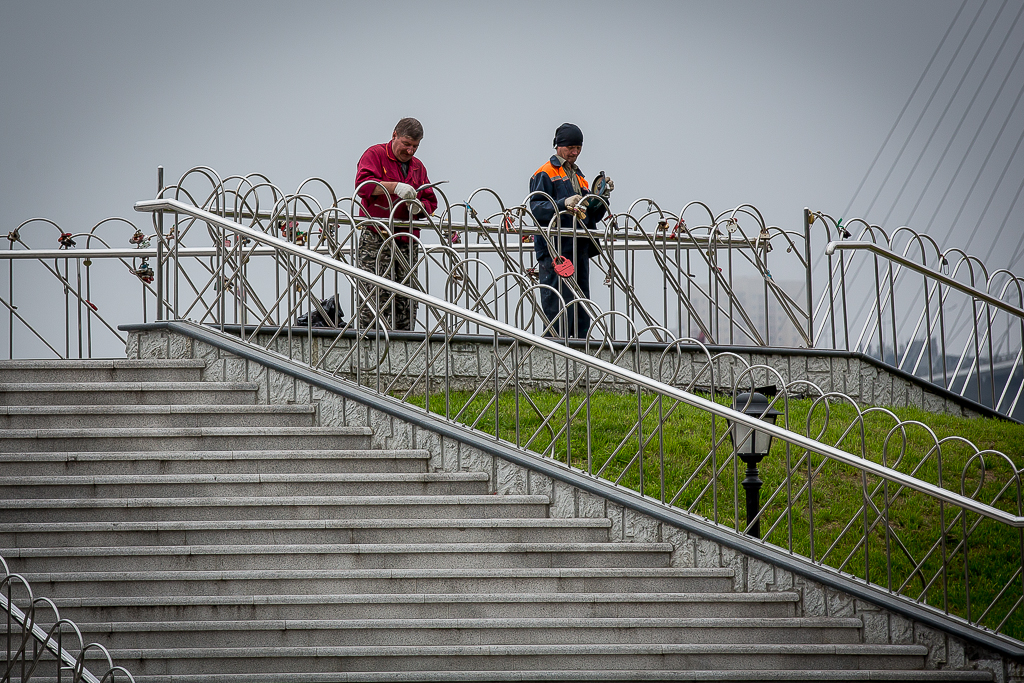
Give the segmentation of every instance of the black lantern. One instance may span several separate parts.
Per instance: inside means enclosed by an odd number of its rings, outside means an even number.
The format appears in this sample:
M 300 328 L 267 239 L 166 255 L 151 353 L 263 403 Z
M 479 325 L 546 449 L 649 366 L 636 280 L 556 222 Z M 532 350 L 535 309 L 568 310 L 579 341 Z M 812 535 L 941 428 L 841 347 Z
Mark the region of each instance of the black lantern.
M 758 517 L 760 510 L 760 490 L 763 483 L 759 476 L 758 465 L 770 451 L 772 436 L 767 433 L 737 422 L 730 421 L 730 435 L 736 455 L 746 463 L 747 467 L 742 485 L 746 493 L 746 516 L 749 535 L 760 538 L 760 521 Z M 733 409 L 755 419 L 761 419 L 773 425 L 782 413 L 770 407 L 769 399 L 764 395 L 756 391 L 752 393 L 742 393 L 736 396 L 733 403 Z

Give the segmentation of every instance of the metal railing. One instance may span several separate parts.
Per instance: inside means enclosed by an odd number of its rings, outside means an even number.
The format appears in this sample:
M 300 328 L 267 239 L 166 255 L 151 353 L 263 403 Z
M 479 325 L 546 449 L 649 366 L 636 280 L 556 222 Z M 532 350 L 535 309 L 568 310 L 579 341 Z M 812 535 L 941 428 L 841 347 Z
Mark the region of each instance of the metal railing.
M 1005 270 L 990 271 L 976 258 L 959 249 L 940 250 L 933 240 L 904 226 L 888 236 L 880 227 L 858 220 L 845 226 L 825 214 L 807 214 L 809 222 L 820 218 L 829 240 L 825 253 L 829 272 L 829 287 L 821 295 L 815 313 L 815 345 L 862 352 L 1014 418 L 1024 421 L 1024 354 L 1024 280 Z M 868 277 L 857 277 L 865 269 Z M 862 251 L 868 258 L 856 258 Z
M 284 322 L 231 326 L 239 288 L 222 288 L 209 298 L 202 287 L 194 297 L 177 296 L 170 317 L 191 317 L 257 348 L 288 357 L 329 375 L 349 377 L 377 392 L 419 405 L 438 419 L 461 423 L 516 447 L 534 451 L 592 477 L 606 479 L 645 498 L 696 515 L 735 533 L 750 533 L 756 524 L 763 530 L 762 541 L 823 570 L 855 578 L 899 598 L 1014 643 L 1024 635 L 1024 517 L 1019 470 L 1005 454 L 980 448 L 960 437 L 940 437 L 921 423 L 904 421 L 882 408 L 863 409 L 845 395 L 822 390 L 809 381 L 789 382 L 768 366 L 746 364 L 732 353 L 713 355 L 696 340 L 676 340 L 641 372 L 639 346 L 642 329 L 633 328 L 629 343 L 612 347 L 607 340 L 592 339 L 579 350 L 493 318 L 486 301 L 476 298 L 468 308 L 369 273 L 345 262 L 177 200 L 159 199 L 137 203 L 137 211 L 175 213 L 175 225 L 202 226 L 222 248 L 209 263 L 212 276 L 238 282 L 238 244 L 270 249 L 307 283 L 338 282 L 341 290 L 374 290 L 373 309 L 380 312 L 393 295 L 417 301 L 425 334 L 409 340 L 400 359 L 384 356 L 390 333 L 383 324 L 362 328 L 350 322 L 327 334 Z M 745 519 L 740 491 L 745 473 L 729 440 L 733 424 L 773 436 L 775 446 L 763 465 L 764 503 L 754 518 Z M 732 396 L 770 384 L 777 392 L 767 409 L 778 408 L 784 416 L 779 427 L 720 404 L 714 396 Z M 460 390 L 452 385 L 451 370 L 461 361 L 454 339 L 472 328 L 488 339 L 476 359 L 480 367 L 474 386 Z M 845 517 L 837 517 L 837 486 L 844 482 L 851 500 Z M 558 381 L 534 382 L 534 371 L 545 365 Z M 183 268 L 181 252 L 170 254 L 169 274 Z M 607 311 L 596 315 L 595 324 L 617 316 L 627 324 L 623 312 Z M 306 285 L 294 309 L 316 300 Z M 693 389 L 707 385 L 714 392 L 702 397 Z M 257 295 L 261 282 L 243 283 Z M 795 396 L 811 396 L 798 406 Z
M 360 232 L 371 228 L 389 236 L 384 261 L 410 261 L 407 239 L 419 245 L 408 281 L 420 289 L 541 335 L 545 330 L 532 238 L 594 240 L 600 249 L 591 262 L 598 273 L 590 300 L 578 303 L 602 321 L 591 337 L 628 343 L 636 329 L 644 338 L 669 343 L 685 337 L 712 344 L 839 349 L 863 353 L 1018 420 L 1024 420 L 1024 358 L 1021 354 L 1022 318 L 1012 310 L 1024 307 L 1024 285 L 1007 270 L 988 273 L 977 259 L 955 248 L 942 253 L 931 239 L 903 227 L 890 235 L 862 220 L 844 221 L 806 210 L 802 231 L 774 228 L 749 204 L 719 213 L 696 201 L 673 214 L 647 198 L 634 201 L 621 213 L 608 212 L 598 232 L 538 225 L 525 202 L 511 207 L 490 189 L 475 190 L 466 201 L 453 203 L 436 187 L 442 205 L 437 214 L 409 225 L 361 216 L 358 198 L 341 196 L 322 179 L 309 179 L 288 195 L 260 175 L 222 177 L 204 166 L 187 172 L 172 186 L 159 185 L 159 196 L 176 198 L 356 266 Z M 288 263 L 253 244 L 214 244 L 209 234 L 176 217 L 165 229 L 159 217 L 151 231 L 124 219 L 107 219 L 81 233 L 71 233 L 44 219 L 27 220 L 8 233 L 10 249 L 0 252 L 7 269 L 6 291 L 0 291 L 8 357 L 86 357 L 118 355 L 125 340 L 116 325 L 160 318 L 164 309 L 189 318 L 194 312 L 179 310 L 178 298 L 214 298 L 218 289 L 240 287 L 227 320 L 239 324 L 280 323 L 297 316 L 306 286 L 316 287 L 325 296 L 331 282 L 310 283 Z M 207 263 L 225 248 L 237 263 L 216 279 Z M 360 305 L 360 294 L 342 284 L 340 306 L 351 315 Z M 833 246 L 820 266 L 812 264 L 812 239 Z M 862 240 L 874 244 L 870 264 L 851 253 Z M 278 284 L 272 293 L 259 296 L 250 283 L 269 279 Z M 191 267 L 168 271 L 165 264 L 172 251 L 180 264 L 191 258 Z M 423 231 L 417 239 L 395 233 L 411 226 Z M 793 280 L 778 282 L 771 271 L 791 273 Z M 582 291 L 572 276 L 565 281 L 578 298 Z M 413 329 L 425 330 L 422 318 Z
M 21 574 L 11 573 L 5 560 L 0 557 L 3 576 L 0 580 L 0 607 L 5 615 L 5 659 L 1 664 L 0 683 L 16 682 L 28 683 L 32 680 L 52 680 L 74 683 L 115 683 L 119 681 L 134 681 L 132 674 L 122 667 L 114 665 L 106 648 L 98 643 L 85 644 L 79 627 L 72 621 L 60 616 L 57 606 L 48 598 L 35 596 L 27 580 Z M 104 673 L 99 678 L 86 668 L 86 658 L 105 664 Z M 44 620 L 43 614 L 49 614 L 51 621 Z M 67 648 L 72 647 L 77 654 Z
M 577 220 L 571 228 L 555 229 L 537 223 L 526 204 L 508 206 L 495 192 L 482 187 L 463 202 L 453 203 L 436 187 L 443 204 L 436 215 L 414 223 L 422 236 L 411 239 L 422 247 L 416 258 L 415 284 L 425 291 L 468 305 L 475 299 L 486 298 L 493 317 L 512 323 L 524 295 L 537 302 L 540 291 L 532 240 L 541 235 L 554 242 L 572 236 L 598 244 L 599 253 L 590 260 L 595 272 L 591 300 L 580 304 L 596 311 L 616 311 L 600 334 L 610 339 L 628 340 L 632 327 L 646 328 L 645 337 L 665 341 L 689 335 L 710 343 L 809 346 L 807 307 L 796 302 L 807 283 L 807 247 L 801 235 L 768 225 L 756 208 L 746 205 L 718 213 L 694 201 L 675 214 L 646 199 L 634 201 L 624 213 L 608 213 L 599 231 L 585 231 Z M 192 258 L 196 268 L 224 245 L 213 244 L 204 232 L 179 223 L 144 230 L 126 219 L 107 219 L 82 232 L 68 232 L 51 221 L 32 218 L 7 233 L 10 249 L 0 253 L 8 272 L 0 304 L 7 311 L 7 357 L 47 354 L 63 357 L 101 356 L 125 341 L 115 329 L 122 322 L 157 319 L 163 306 L 176 311 L 176 297 L 197 295 L 200 289 L 236 286 L 237 282 L 213 282 L 195 270 L 166 273 L 162 267 L 169 252 Z M 360 232 L 372 228 L 402 243 L 395 222 L 362 217 L 357 198 L 341 196 L 323 180 L 309 179 L 288 195 L 260 175 L 221 177 L 209 168 L 198 168 L 185 173 L 175 185 L 161 186 L 159 196 L 176 198 L 355 265 Z M 289 298 L 262 300 L 243 290 L 234 313 L 239 324 L 253 324 L 265 319 L 282 320 L 292 313 Z M 237 270 L 239 282 L 268 277 L 300 287 L 303 283 L 284 262 L 248 277 L 251 269 L 241 262 Z M 546 325 L 538 304 L 529 307 L 533 315 L 521 323 L 539 334 Z M 228 245 L 241 260 L 262 256 L 243 245 Z M 769 268 L 796 275 L 791 282 L 776 283 Z M 345 310 L 355 310 L 357 293 L 346 291 Z M 47 280 L 58 286 L 56 295 L 42 295 Z M 126 285 L 142 294 L 134 300 L 124 296 Z M 571 276 L 565 283 L 580 297 L 579 285 Z M 396 249 L 390 258 L 402 260 L 401 250 Z

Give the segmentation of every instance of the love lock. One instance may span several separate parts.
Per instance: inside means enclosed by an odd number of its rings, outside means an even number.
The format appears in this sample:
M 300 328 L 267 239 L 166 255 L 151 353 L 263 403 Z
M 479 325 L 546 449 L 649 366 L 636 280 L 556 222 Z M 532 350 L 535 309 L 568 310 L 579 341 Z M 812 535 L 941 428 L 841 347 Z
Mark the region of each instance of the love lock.
M 133 272 L 139 279 L 145 283 L 152 283 L 155 275 L 154 271 L 149 264 L 147 259 L 143 259 L 139 268 L 134 270 Z
M 553 267 L 557 275 L 563 278 L 572 277 L 575 271 L 573 263 L 568 258 L 559 255 L 554 258 L 553 263 Z

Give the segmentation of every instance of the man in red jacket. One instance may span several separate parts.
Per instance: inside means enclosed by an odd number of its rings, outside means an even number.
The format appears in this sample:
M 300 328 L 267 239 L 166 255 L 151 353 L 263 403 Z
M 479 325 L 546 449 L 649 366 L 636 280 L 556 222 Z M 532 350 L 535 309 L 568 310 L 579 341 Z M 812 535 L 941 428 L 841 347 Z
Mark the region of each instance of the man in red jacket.
M 437 207 L 437 199 L 433 189 L 418 189 L 430 183 L 425 166 L 415 155 L 423 136 L 423 127 L 415 118 L 402 118 L 395 127 L 391 141 L 370 147 L 363 154 L 359 162 L 355 181 L 356 195 L 361 204 L 360 215 L 381 219 L 386 224 L 394 211 L 394 229 L 400 249 L 382 251 L 387 232 L 367 223 L 359 233 L 358 260 L 361 268 L 409 286 L 414 286 L 415 276 L 410 267 L 419 257 L 419 243 L 400 234 L 411 232 L 418 237 L 420 229 L 411 227 L 410 210 L 414 216 L 424 210 L 431 214 Z M 364 288 L 362 297 L 369 305 L 360 306 L 359 319 L 361 327 L 376 326 L 375 309 L 380 306 L 380 319 L 394 330 L 411 330 L 416 316 L 417 303 L 404 297 L 392 297 L 389 291 Z M 419 200 L 422 207 L 414 203 L 402 200 Z

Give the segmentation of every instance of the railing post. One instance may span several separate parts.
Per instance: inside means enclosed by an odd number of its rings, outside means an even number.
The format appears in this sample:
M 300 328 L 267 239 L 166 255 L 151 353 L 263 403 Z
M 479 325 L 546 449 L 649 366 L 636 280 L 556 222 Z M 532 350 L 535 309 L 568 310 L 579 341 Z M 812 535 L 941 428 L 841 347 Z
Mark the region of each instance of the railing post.
M 803 211 L 803 218 L 805 242 L 805 280 L 807 311 L 807 332 L 810 349 L 815 346 L 813 323 L 813 314 L 812 279 L 811 246 L 810 223 L 810 213 L 809 208 L 805 207 Z
M 156 305 L 156 321 L 163 320 L 164 316 L 163 305 L 163 274 L 164 270 L 163 259 L 163 211 L 157 213 L 156 274 L 155 272 L 157 300 Z M 157 171 L 157 181 L 158 197 L 162 196 L 162 192 L 164 185 L 164 170 L 163 166 L 158 166 Z

